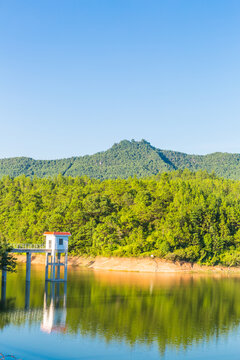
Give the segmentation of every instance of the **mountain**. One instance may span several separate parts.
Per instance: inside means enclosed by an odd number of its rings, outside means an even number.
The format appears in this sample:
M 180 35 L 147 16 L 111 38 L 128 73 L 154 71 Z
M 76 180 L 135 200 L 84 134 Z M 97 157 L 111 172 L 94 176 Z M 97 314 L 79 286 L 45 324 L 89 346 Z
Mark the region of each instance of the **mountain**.
M 204 170 L 210 172 L 214 171 L 219 176 L 232 179 L 240 179 L 240 154 L 220 153 L 216 153 L 205 155 L 191 155 L 179 152 L 169 150 L 163 150 L 153 147 L 150 143 L 145 140 L 139 141 L 133 141 L 124 140 L 119 143 L 114 145 L 108 150 L 91 155 L 55 160 L 35 160 L 31 158 L 23 157 L 8 158 L 0 160 L 0 177 L 7 175 L 14 177 L 24 174 L 29 177 L 42 177 L 55 176 L 59 174 L 66 176 L 81 176 L 85 175 L 90 177 L 99 179 L 114 178 L 127 178 L 131 176 L 144 177 L 154 175 L 160 172 L 183 169 L 190 169 L 191 171 Z

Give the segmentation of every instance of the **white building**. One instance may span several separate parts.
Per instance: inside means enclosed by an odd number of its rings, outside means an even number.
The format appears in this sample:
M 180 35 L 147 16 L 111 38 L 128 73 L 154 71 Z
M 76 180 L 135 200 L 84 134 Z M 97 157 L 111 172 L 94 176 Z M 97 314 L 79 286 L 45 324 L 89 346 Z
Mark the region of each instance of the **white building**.
M 72 235 L 68 232 L 44 232 L 44 234 L 46 237 L 46 249 L 52 252 L 52 254 L 56 252 L 63 253 L 67 253 L 68 249 L 68 238 Z
M 45 281 L 58 281 L 67 280 L 67 269 L 68 247 L 68 238 L 72 235 L 68 232 L 43 232 L 46 237 L 46 248 Z M 60 267 L 64 265 L 64 279 L 60 279 Z M 62 253 L 64 256 L 64 263 L 60 261 Z M 50 273 L 50 279 L 49 276 L 49 265 L 51 270 Z M 50 256 L 50 261 L 48 260 Z M 56 271 L 54 271 L 57 270 L 57 274 Z

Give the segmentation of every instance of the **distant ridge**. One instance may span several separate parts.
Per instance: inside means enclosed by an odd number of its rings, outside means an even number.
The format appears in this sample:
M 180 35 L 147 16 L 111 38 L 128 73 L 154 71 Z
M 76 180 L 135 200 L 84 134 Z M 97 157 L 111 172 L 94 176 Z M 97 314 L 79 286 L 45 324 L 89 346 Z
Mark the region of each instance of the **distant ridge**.
M 158 174 L 159 172 L 163 172 L 182 169 L 190 169 L 191 171 L 204 170 L 208 172 L 214 172 L 219 176 L 232 179 L 240 179 L 240 154 L 221 153 L 219 152 L 206 155 L 191 155 L 170 150 L 163 150 L 153 147 L 147 140 L 135 141 L 124 140 L 119 143 L 115 144 L 108 150 L 91 155 L 55 160 L 35 160 L 31 158 L 23 157 L 0 159 L 0 178 L 7 174 L 11 177 L 15 177 L 23 174 L 29 177 L 43 177 L 56 176 L 59 174 L 66 176 L 88 176 L 92 178 L 101 179 L 137 177 L 144 177 Z

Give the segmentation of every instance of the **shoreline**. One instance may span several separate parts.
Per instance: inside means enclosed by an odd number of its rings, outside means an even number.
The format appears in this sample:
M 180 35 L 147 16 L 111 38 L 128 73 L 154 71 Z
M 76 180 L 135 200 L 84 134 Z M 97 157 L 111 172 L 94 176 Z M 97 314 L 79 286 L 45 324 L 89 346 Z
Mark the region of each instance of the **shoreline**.
M 146 257 L 145 258 L 113 257 L 106 257 L 100 256 L 94 257 L 72 256 L 68 256 L 68 266 L 75 268 L 97 270 L 118 271 L 148 273 L 240 273 L 240 267 L 231 267 L 231 268 L 218 265 L 216 266 L 208 266 L 196 264 L 192 264 L 185 262 L 171 262 L 163 259 Z M 45 265 L 45 254 L 38 254 L 36 255 L 32 255 L 32 264 L 38 264 Z M 26 263 L 26 255 L 15 255 L 13 256 L 16 258 L 18 263 Z

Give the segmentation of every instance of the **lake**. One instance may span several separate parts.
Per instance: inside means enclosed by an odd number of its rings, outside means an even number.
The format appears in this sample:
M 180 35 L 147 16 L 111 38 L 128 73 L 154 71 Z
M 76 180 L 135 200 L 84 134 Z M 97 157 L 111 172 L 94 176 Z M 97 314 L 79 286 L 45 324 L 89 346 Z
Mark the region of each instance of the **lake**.
M 239 359 L 240 329 L 240 277 L 232 276 L 185 274 L 143 274 L 137 273 L 88 271 L 69 269 L 67 287 L 64 283 L 46 286 L 44 279 L 44 267 L 33 265 L 30 288 L 25 286 L 25 268 L 19 265 L 17 273 L 8 275 L 6 298 L 2 300 L 0 312 L 0 353 L 14 355 L 17 359 L 28 360 L 47 359 L 51 360 L 104 359 L 187 359 Z

